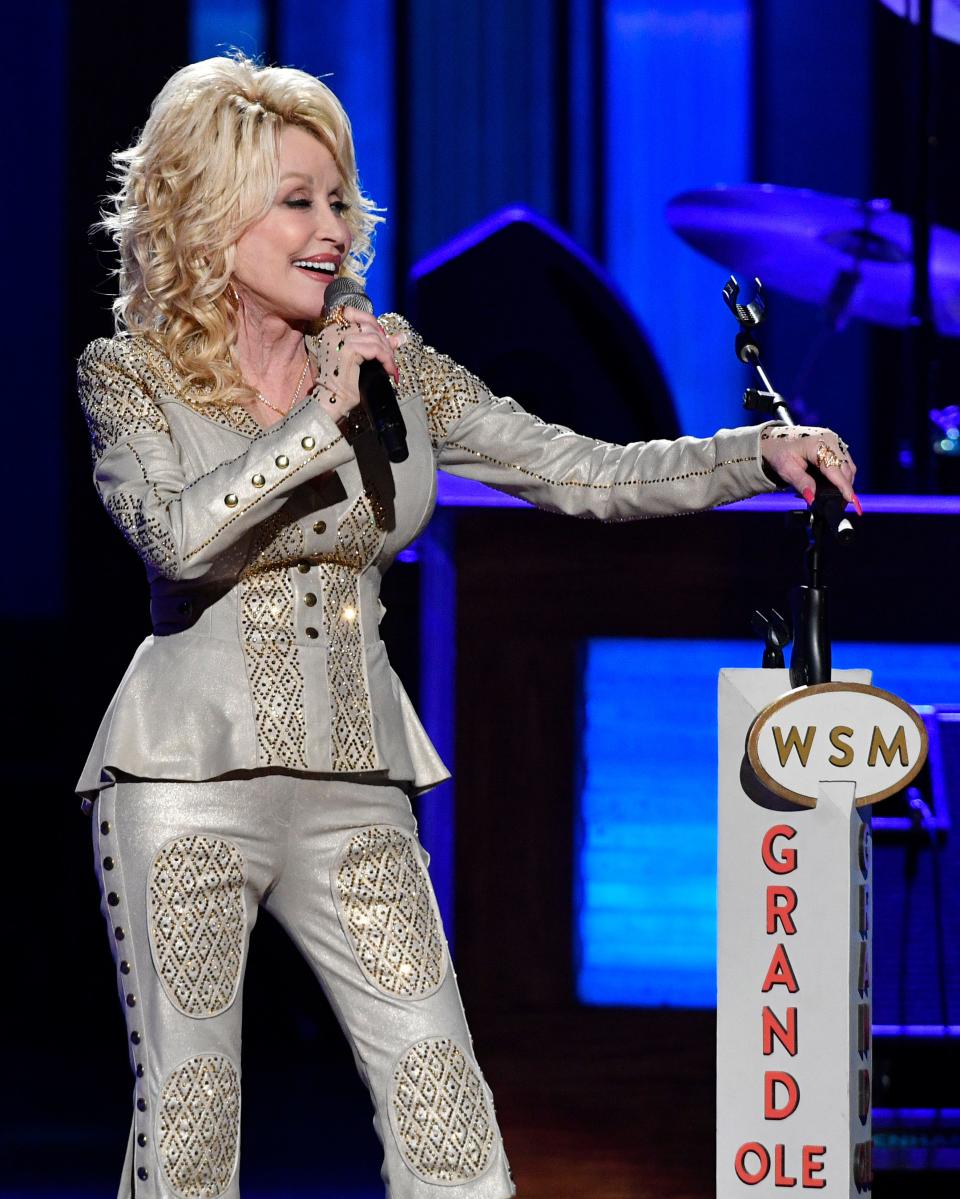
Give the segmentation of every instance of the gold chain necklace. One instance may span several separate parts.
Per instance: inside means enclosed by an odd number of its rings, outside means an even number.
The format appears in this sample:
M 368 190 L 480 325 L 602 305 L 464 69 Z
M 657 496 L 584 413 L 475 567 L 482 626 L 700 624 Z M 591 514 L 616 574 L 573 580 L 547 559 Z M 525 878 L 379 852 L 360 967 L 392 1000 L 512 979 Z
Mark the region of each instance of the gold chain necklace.
M 287 410 L 283 410 L 266 400 L 262 393 L 257 392 L 257 396 L 260 402 L 265 406 L 282 416 L 286 416 L 298 400 L 306 375 L 309 365 L 309 354 L 307 353 L 302 371 L 297 386 Z

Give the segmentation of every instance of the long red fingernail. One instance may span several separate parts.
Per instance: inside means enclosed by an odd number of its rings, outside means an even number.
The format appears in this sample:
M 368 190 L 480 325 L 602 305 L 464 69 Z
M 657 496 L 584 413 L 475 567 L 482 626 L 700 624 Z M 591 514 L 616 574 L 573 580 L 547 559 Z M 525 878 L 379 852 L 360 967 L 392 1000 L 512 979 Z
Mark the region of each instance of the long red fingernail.
M 808 487 L 801 493 L 808 506 L 812 505 L 814 498 L 814 493 L 813 489 Z
M 395 367 L 394 377 L 397 384 L 399 384 L 399 380 L 400 376 L 399 371 L 399 367 Z
M 851 492 L 851 499 L 857 514 L 861 516 L 863 515 L 863 510 L 861 502 L 855 492 Z

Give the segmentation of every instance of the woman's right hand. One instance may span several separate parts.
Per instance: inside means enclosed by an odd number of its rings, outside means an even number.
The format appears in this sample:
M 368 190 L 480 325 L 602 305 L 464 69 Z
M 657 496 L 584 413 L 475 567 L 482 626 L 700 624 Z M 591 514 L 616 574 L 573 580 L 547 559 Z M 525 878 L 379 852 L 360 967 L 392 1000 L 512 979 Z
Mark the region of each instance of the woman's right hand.
M 339 423 L 360 405 L 359 373 L 364 361 L 378 360 L 390 378 L 399 383 L 399 371 L 394 352 L 406 338 L 405 332 L 388 336 L 373 316 L 353 308 L 341 308 L 345 320 L 331 322 L 318 337 L 318 376 L 315 384 L 317 400 L 334 421 Z

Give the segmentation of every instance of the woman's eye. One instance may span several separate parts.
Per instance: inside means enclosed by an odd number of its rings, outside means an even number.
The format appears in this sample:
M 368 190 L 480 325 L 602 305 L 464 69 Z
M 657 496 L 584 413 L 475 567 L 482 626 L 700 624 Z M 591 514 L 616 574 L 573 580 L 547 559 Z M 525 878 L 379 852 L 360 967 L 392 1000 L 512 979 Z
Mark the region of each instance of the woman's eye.
M 308 208 L 312 206 L 312 202 L 310 199 L 302 198 L 296 199 L 289 199 L 284 202 L 286 206 L 294 208 Z
M 352 207 L 349 203 L 343 200 L 335 200 L 331 202 L 331 209 L 339 216 L 343 216 Z

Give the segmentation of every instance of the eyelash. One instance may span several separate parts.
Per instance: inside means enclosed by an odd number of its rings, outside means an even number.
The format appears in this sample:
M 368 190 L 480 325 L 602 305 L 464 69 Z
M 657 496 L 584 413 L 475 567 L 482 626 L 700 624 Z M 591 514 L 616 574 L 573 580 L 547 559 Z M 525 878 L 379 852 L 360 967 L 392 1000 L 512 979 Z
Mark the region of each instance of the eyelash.
M 286 206 L 301 209 L 307 209 L 313 206 L 313 201 L 309 199 L 293 199 L 285 201 Z M 343 200 L 336 200 L 331 202 L 331 208 L 340 216 L 344 216 L 351 207 L 349 203 Z

